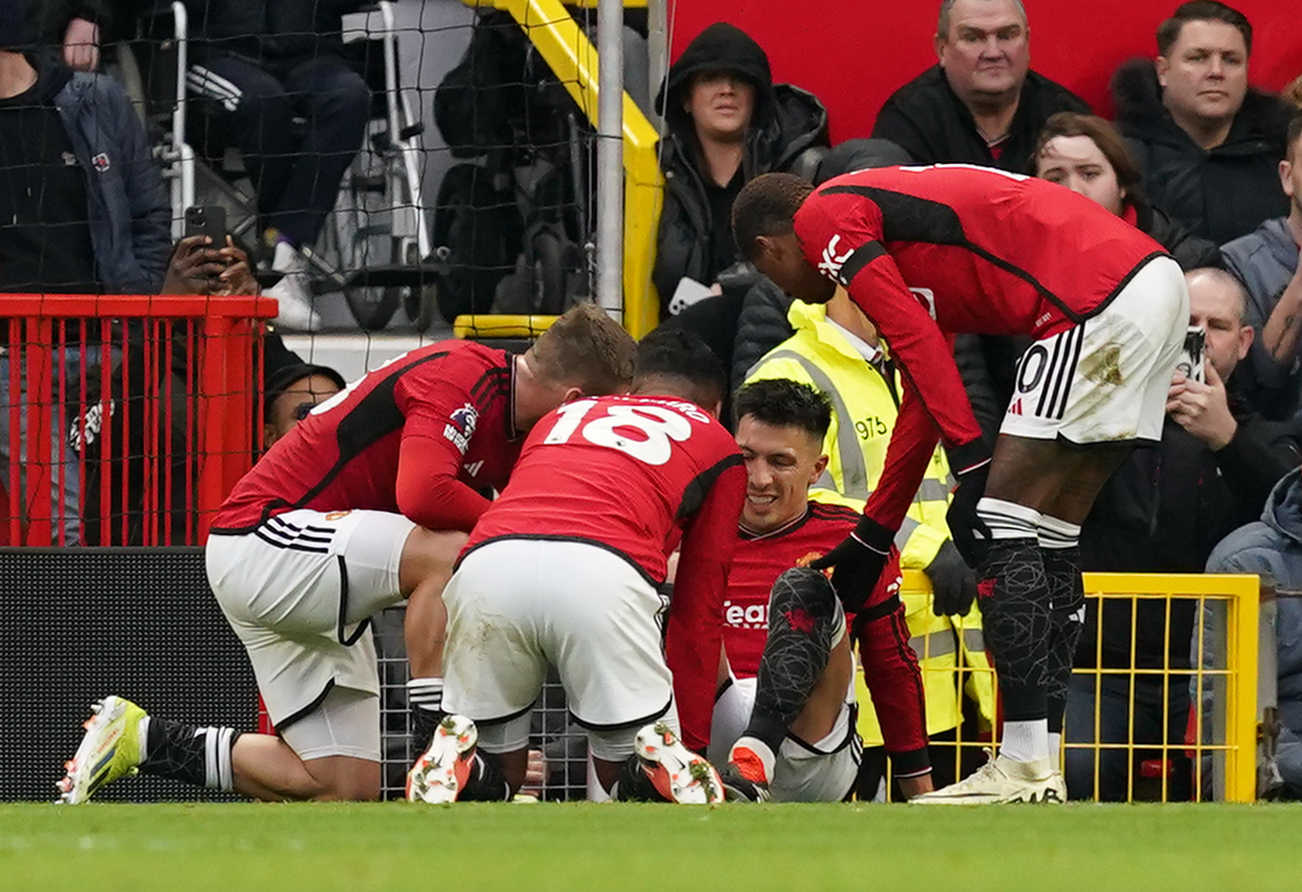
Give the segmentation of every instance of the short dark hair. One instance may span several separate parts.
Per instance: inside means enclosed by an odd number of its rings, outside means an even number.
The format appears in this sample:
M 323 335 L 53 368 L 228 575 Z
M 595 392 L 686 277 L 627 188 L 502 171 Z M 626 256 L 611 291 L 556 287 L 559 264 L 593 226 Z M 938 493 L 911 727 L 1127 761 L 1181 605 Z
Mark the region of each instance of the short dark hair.
M 732 206 L 732 227 L 737 247 L 747 259 L 754 259 L 756 252 L 756 239 L 761 236 L 772 236 L 792 232 L 794 214 L 814 190 L 812 184 L 801 178 L 787 173 L 768 173 L 751 180 L 739 193 Z
M 943 39 L 948 37 L 952 9 L 957 0 L 942 0 L 938 15 L 937 34 Z M 1012 0 L 1020 15 L 1024 25 L 1028 24 L 1027 14 L 1022 0 Z
M 1302 150 L 1298 145 L 1300 139 L 1302 139 L 1302 114 L 1297 114 L 1290 121 L 1286 133 L 1286 150 L 1285 154 L 1286 158 L 1292 159 L 1295 151 Z
M 1217 0 L 1192 0 L 1177 7 L 1172 16 L 1160 24 L 1156 33 L 1157 46 L 1159 55 L 1166 57 L 1171 47 L 1176 43 L 1185 24 L 1194 21 L 1217 21 L 1234 27 L 1243 35 L 1247 54 L 1251 56 L 1253 29 L 1246 16 L 1240 12 Z
M 800 429 L 821 442 L 826 435 L 831 423 L 832 407 L 828 397 L 810 385 L 788 379 L 777 378 L 754 381 L 743 386 L 734 397 L 734 415 L 737 422 L 747 415 L 758 421 L 776 427 L 791 427 Z
M 720 360 L 701 337 L 693 331 L 676 326 L 661 326 L 644 336 L 638 345 L 634 366 L 633 387 L 635 391 L 647 392 L 646 384 L 654 380 L 673 384 L 674 393 L 689 399 L 706 408 L 710 408 L 721 402 L 728 389 L 727 376 Z
M 605 395 L 626 389 L 632 377 L 636 343 L 628 333 L 600 307 L 590 303 L 580 303 L 555 320 L 530 349 L 541 375 L 554 383 L 580 387 L 585 395 Z
M 1040 157 L 1049 142 L 1058 137 L 1087 137 L 1094 142 L 1113 169 L 1119 186 L 1124 190 L 1123 206 L 1133 206 L 1140 203 L 1142 178 L 1138 166 L 1120 134 L 1111 123 L 1097 116 L 1071 112 L 1057 112 L 1049 117 L 1040 134 L 1031 156 L 1031 174 L 1038 176 Z

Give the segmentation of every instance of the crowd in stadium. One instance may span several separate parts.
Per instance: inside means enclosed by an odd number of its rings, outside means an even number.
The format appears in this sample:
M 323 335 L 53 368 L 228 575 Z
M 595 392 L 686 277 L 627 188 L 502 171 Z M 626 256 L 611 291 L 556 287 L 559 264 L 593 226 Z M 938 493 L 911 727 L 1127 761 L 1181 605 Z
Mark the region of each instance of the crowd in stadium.
M 1131 60 L 1114 73 L 1115 122 L 1029 66 L 1030 24 L 1020 0 L 942 0 L 935 30 L 936 64 L 891 94 L 868 137 L 830 145 L 826 110 L 814 94 L 773 80 L 764 48 L 733 24 L 710 25 L 677 56 L 658 95 L 665 194 L 654 273 L 662 323 L 639 342 L 587 301 L 576 304 L 520 355 L 468 340 L 420 347 L 352 383 L 266 339 L 264 454 L 222 505 L 206 545 L 208 577 L 222 611 L 248 652 L 275 733 L 197 726 L 150 714 L 121 695 L 102 699 L 60 786 L 63 802 L 84 802 L 105 784 L 138 771 L 259 799 L 378 799 L 381 794 L 380 691 L 370 617 L 403 601 L 413 744 L 406 795 L 414 801 L 507 800 L 536 781 L 529 718 L 549 669 L 558 672 L 574 722 L 586 731 L 599 786 L 611 798 L 684 802 L 873 800 L 890 778 L 894 798 L 936 804 L 1129 799 L 1138 767 L 1124 743 L 1162 748 L 1170 800 L 1195 797 L 1196 771 L 1184 752 L 1199 615 L 1192 600 L 1108 604 L 1083 597 L 1081 571 L 1258 573 L 1280 592 L 1302 585 L 1302 263 L 1302 77 L 1279 97 L 1249 85 L 1253 30 L 1246 16 L 1216 0 L 1183 2 L 1157 30 L 1155 58 Z M 318 330 L 306 263 L 366 127 L 369 87 L 340 53 L 339 17 L 357 5 L 245 0 L 205 4 L 188 81 L 204 132 L 233 136 L 258 195 L 254 244 L 191 235 L 174 242 L 163 179 L 125 89 L 100 73 L 99 48 L 133 11 L 95 2 L 0 1 L 0 290 L 11 293 L 264 294 L 278 298 L 277 331 Z M 1302 613 L 1284 598 L 1278 609 L 1279 735 L 1268 793 L 1302 798 Z M 0 481 L 31 446 L 17 425 L 24 383 L 0 389 Z M 985 764 L 952 757 L 955 736 L 996 731 L 1001 745 Z M 111 359 L 94 344 L 68 344 L 62 376 Z M 79 492 L 63 485 L 63 543 L 81 542 Z M 932 592 L 901 591 L 901 570 L 924 572 Z M 1072 675 L 1073 668 L 1164 671 Z

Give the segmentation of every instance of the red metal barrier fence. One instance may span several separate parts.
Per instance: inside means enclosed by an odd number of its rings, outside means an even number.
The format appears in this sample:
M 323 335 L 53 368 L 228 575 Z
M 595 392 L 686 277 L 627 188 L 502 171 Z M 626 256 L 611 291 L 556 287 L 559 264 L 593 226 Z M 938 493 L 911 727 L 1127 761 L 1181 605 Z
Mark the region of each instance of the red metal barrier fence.
M 39 546 L 64 545 L 202 545 L 215 510 L 256 456 L 260 424 L 263 321 L 276 315 L 275 300 L 257 297 L 39 295 L 0 295 L 0 544 Z

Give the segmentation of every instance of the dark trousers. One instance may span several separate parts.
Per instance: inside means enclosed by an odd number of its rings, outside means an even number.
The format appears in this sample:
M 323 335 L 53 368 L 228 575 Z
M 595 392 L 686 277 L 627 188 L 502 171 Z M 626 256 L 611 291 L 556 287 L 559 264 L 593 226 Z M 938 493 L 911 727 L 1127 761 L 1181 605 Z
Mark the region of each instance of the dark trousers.
M 1092 799 L 1095 792 L 1095 750 L 1071 748 L 1070 744 L 1095 743 L 1095 705 L 1097 701 L 1100 743 L 1121 744 L 1130 739 L 1131 703 L 1130 679 L 1123 675 L 1096 676 L 1080 674 L 1072 676 L 1068 691 L 1065 734 L 1066 743 L 1065 770 L 1069 799 Z M 1184 738 L 1189 712 L 1188 676 L 1174 675 L 1166 679 L 1159 676 L 1139 676 L 1135 678 L 1133 739 L 1137 745 L 1158 746 L 1164 744 L 1179 746 Z M 1103 801 L 1125 801 L 1128 797 L 1131 772 L 1139 766 L 1129 750 L 1104 749 L 1098 757 L 1098 798 Z M 1173 770 L 1168 779 L 1167 799 L 1187 800 L 1191 794 L 1190 763 L 1181 749 L 1167 752 L 1164 757 Z M 1134 782 L 1135 798 L 1159 798 L 1162 781 L 1136 777 Z M 1161 751 L 1139 751 L 1140 758 L 1162 759 Z M 1163 705 L 1164 689 L 1169 700 Z
M 256 191 L 262 227 L 275 227 L 296 247 L 314 242 L 334 204 L 343 175 L 361 147 L 370 110 L 370 92 L 363 78 L 340 60 L 322 58 L 271 70 L 243 57 L 216 54 L 191 66 L 186 82 L 203 114 L 200 125 L 208 128 L 202 139 L 207 145 L 234 144 L 239 150 Z M 306 121 L 301 128 L 293 124 L 296 117 Z

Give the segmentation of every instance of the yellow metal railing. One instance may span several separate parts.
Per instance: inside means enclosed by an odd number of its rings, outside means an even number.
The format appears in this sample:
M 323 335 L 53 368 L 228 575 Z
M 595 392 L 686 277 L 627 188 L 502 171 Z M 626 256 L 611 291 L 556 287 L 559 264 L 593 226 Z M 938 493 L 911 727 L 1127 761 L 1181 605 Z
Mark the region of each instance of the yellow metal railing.
M 658 136 L 655 128 L 626 92 L 623 101 L 623 125 L 625 181 L 624 202 L 624 325 L 636 339 L 655 327 L 658 321 L 659 306 L 651 281 L 664 187 L 656 152 Z M 592 124 L 596 124 L 599 92 L 597 49 L 559 0 L 462 0 L 468 7 L 503 10 L 511 15 Z M 646 4 L 626 3 L 628 7 Z
M 1173 795 L 1168 767 L 1188 755 L 1192 798 L 1251 803 L 1256 797 L 1259 578 L 1239 575 L 1085 573 L 1085 596 L 1102 612 L 1129 607 L 1131 652 L 1137 635 L 1136 606 L 1146 602 L 1164 603 L 1164 640 L 1171 641 L 1171 606 L 1178 601 L 1191 602 L 1196 619 L 1190 644 L 1191 667 L 1172 666 L 1168 657 L 1161 668 L 1128 667 L 1076 669 L 1073 677 L 1095 679 L 1095 713 L 1092 743 L 1067 743 L 1068 752 L 1093 752 L 1094 796 L 1098 796 L 1102 756 L 1109 751 L 1124 751 L 1127 769 L 1126 799 L 1153 798 L 1166 801 Z M 1191 679 L 1191 740 L 1173 736 L 1155 744 L 1135 741 L 1135 689 L 1137 680 L 1146 677 Z M 943 664 L 950 653 L 963 650 L 956 642 L 942 642 L 943 634 L 920 634 L 911 626 L 912 644 L 927 673 L 946 673 L 962 712 L 962 700 L 972 694 L 972 677 L 993 676 L 993 669 L 965 664 L 960 657 L 950 668 L 926 667 L 933 644 L 940 643 L 936 663 Z M 1098 686 L 1108 676 L 1127 678 L 1131 704 L 1125 741 L 1101 743 Z M 962 723 L 941 747 L 951 747 L 955 764 L 949 768 L 961 777 L 982 760 L 981 749 L 997 744 L 997 728 L 988 736 L 980 710 L 968 705 L 968 716 L 976 715 L 979 721 Z M 922 571 L 905 570 L 901 595 L 930 596 L 930 583 Z M 1147 779 L 1147 789 L 1137 790 L 1137 755 L 1152 752 L 1161 776 Z M 1163 684 L 1163 724 L 1169 711 L 1169 693 Z M 1094 666 L 1102 663 L 1102 641 L 1100 637 Z M 1081 737 L 1068 726 L 1068 738 Z

